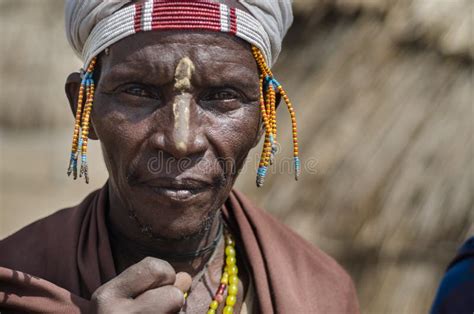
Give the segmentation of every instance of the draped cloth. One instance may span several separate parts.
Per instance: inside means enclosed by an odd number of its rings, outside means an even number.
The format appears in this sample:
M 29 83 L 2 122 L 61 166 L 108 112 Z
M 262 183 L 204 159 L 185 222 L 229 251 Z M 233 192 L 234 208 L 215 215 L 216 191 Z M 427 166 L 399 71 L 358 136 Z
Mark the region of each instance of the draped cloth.
M 97 288 L 117 275 L 114 264 L 107 228 L 108 188 L 106 184 L 103 188 L 92 193 L 77 206 L 61 210 L 24 228 L 0 242 L 0 312 L 30 312 L 89 313 L 89 298 Z M 256 207 L 238 191 L 232 191 L 223 208 L 223 215 L 236 240 L 237 251 L 246 261 L 254 285 L 257 313 L 358 313 L 358 303 L 351 279 L 333 259 L 301 238 L 295 233 L 262 210 Z

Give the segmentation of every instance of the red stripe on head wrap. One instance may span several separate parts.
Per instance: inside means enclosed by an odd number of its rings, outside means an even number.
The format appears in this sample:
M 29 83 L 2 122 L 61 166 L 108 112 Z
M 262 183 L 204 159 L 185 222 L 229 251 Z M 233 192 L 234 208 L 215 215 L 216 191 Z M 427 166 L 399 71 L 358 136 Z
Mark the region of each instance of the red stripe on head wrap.
M 236 9 L 234 8 L 230 8 L 230 31 L 234 36 L 237 32 L 237 24 Z
M 142 27 L 142 15 L 143 3 L 136 3 L 135 5 L 136 13 L 135 11 L 134 24 L 135 32 L 137 32 L 141 31 Z

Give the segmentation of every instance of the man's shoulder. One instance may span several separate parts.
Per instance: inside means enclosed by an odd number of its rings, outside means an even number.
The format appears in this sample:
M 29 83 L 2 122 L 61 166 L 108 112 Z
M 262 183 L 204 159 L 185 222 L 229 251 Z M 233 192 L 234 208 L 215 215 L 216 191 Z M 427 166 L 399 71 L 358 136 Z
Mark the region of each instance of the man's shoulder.
M 251 208 L 249 215 L 256 227 L 261 229 L 259 234 L 264 234 L 265 239 L 270 242 L 269 257 L 278 255 L 278 259 L 292 267 L 286 267 L 286 271 L 293 273 L 291 275 L 296 277 L 298 281 L 305 282 L 316 289 L 333 289 L 334 292 L 347 296 L 355 293 L 352 280 L 348 273 L 339 265 L 337 261 L 319 248 L 305 239 L 283 223 L 264 210 L 256 206 L 244 206 L 251 203 L 247 197 L 235 190 L 234 193 L 244 207 Z
M 50 225 L 59 222 L 63 222 L 56 227 L 66 227 L 66 223 L 69 218 L 73 215 L 76 206 L 72 206 L 70 207 L 64 208 L 57 210 L 50 214 L 42 218 L 36 220 L 23 227 L 0 241 L 0 243 L 4 243 L 12 240 L 16 240 L 20 237 L 25 233 L 34 233 L 44 231 L 45 229 L 49 229 Z M 30 239 L 34 237 L 28 237 Z
M 306 278 L 313 276 L 320 282 L 325 281 L 327 285 L 336 286 L 349 289 L 352 289 L 352 279 L 348 274 L 339 264 L 336 260 L 314 244 L 311 243 L 285 224 L 274 217 L 270 214 L 262 210 L 263 213 L 267 220 L 267 223 L 273 227 L 274 232 L 272 236 L 279 239 L 283 250 L 279 253 L 287 256 L 289 262 L 299 269 L 304 268 L 313 270 L 310 274 L 299 272 L 295 273 Z
M 60 256 L 62 252 L 72 252 L 77 244 L 77 236 L 81 221 L 87 206 L 80 206 L 88 201 L 95 192 L 90 194 L 84 199 L 80 205 L 61 209 L 45 217 L 35 221 L 24 227 L 0 241 L 0 266 L 23 271 L 28 273 L 37 272 L 38 264 L 42 261 L 47 261 L 51 260 L 51 256 Z
M 48 216 L 33 222 L 5 238 L 0 241 L 0 249 L 4 254 L 0 254 L 0 266 L 16 269 L 16 266 L 32 257 L 39 258 L 49 250 L 55 248 L 63 243 L 67 240 L 67 234 L 71 226 L 71 220 L 76 210 L 75 206 L 59 210 Z
M 286 312 L 292 309 L 302 310 L 301 306 L 309 312 L 326 313 L 359 313 L 357 297 L 352 280 L 348 274 L 334 259 L 317 247 L 306 240 L 270 214 L 254 205 L 241 193 L 234 191 L 231 205 L 233 205 L 235 218 L 247 226 L 240 226 L 241 237 L 248 250 L 247 254 L 260 256 L 264 261 L 266 271 L 271 281 L 285 287 L 284 291 L 273 291 L 276 299 L 285 301 L 278 301 L 281 312 Z M 301 298 L 312 302 L 300 302 Z M 256 259 L 251 255 L 249 259 Z M 251 242 L 257 242 L 256 246 Z

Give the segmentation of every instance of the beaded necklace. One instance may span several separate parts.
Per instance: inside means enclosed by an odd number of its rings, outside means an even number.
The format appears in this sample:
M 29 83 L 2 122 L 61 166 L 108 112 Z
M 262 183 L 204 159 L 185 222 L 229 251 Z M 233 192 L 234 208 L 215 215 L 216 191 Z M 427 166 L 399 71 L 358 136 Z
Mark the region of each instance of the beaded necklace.
M 238 286 L 239 281 L 238 274 L 238 268 L 236 262 L 236 257 L 235 242 L 230 233 L 225 233 L 225 265 L 221 276 L 219 288 L 217 290 L 208 308 L 207 314 L 215 314 L 220 304 L 225 300 L 225 306 L 223 310 L 223 314 L 233 314 L 234 306 L 237 300 Z M 185 293 L 185 299 L 186 301 L 190 291 Z M 224 299 L 224 294 L 227 289 L 227 295 Z

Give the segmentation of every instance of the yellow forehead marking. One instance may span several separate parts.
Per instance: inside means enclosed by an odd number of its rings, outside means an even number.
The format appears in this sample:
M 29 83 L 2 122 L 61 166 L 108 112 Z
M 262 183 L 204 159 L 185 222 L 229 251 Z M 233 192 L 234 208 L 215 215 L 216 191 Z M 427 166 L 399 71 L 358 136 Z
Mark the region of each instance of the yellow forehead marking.
M 190 110 L 189 106 L 192 100 L 192 94 L 188 92 L 192 90 L 191 78 L 195 68 L 193 63 L 190 58 L 184 57 L 179 62 L 175 70 L 175 81 L 174 88 L 177 93 L 173 103 L 174 127 L 173 135 L 175 143 L 177 149 L 183 152 L 187 151 L 187 145 L 189 134 Z
M 180 91 L 183 92 L 188 91 L 192 88 L 191 81 L 192 75 L 195 69 L 195 67 L 191 59 L 187 57 L 183 57 L 179 62 L 175 70 L 175 83 L 174 87 L 176 91 Z

